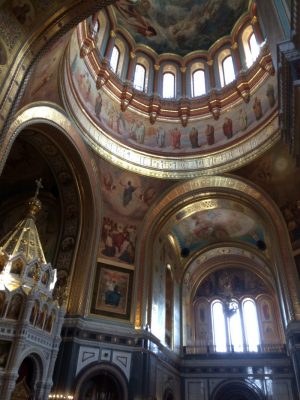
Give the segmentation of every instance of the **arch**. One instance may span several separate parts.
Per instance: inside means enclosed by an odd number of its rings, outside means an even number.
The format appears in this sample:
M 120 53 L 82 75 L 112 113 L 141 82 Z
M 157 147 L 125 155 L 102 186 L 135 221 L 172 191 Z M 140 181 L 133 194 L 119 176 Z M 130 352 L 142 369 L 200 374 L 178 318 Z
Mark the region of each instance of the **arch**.
M 223 382 L 216 387 L 212 393 L 211 400 L 264 400 L 265 398 L 258 387 L 252 383 L 247 381 L 237 380 L 228 380 Z
M 27 108 L 21 110 L 16 116 L 9 129 L 4 145 L 6 150 L 5 155 L 6 160 L 12 145 L 22 130 L 29 127 L 40 128 L 40 134 L 45 136 L 57 146 L 60 152 L 64 149 L 63 156 L 70 160 L 72 170 L 79 196 L 81 200 L 81 207 L 79 211 L 80 219 L 80 226 L 78 230 L 78 236 L 73 248 L 77 257 L 73 256 L 70 269 L 71 273 L 70 280 L 71 283 L 73 276 L 75 284 L 71 285 L 68 302 L 68 311 L 85 314 L 88 314 L 88 299 L 86 297 L 86 289 L 91 282 L 90 277 L 94 274 L 94 270 L 89 277 L 84 271 L 84 265 L 95 265 L 94 261 L 97 256 L 97 246 L 100 234 L 101 216 L 98 210 L 102 208 L 102 201 L 98 184 L 99 180 L 98 176 L 97 167 L 93 159 L 89 150 L 72 124 L 67 118 L 62 110 L 58 106 L 47 103 L 37 105 L 33 103 Z M 85 237 L 87 240 L 80 240 L 80 237 Z M 48 129 L 41 129 L 46 126 Z
M 164 64 L 162 68 L 162 96 L 163 98 L 174 99 L 176 98 L 176 92 L 178 83 L 177 82 L 177 69 L 175 65 L 171 64 Z
M 109 377 L 116 386 L 116 390 L 118 394 L 118 400 L 128 400 L 128 383 L 126 378 L 121 370 L 117 367 L 109 363 L 105 362 L 86 367 L 83 371 L 82 370 L 76 380 L 74 387 L 74 400 L 81 400 L 82 396 L 82 392 L 84 385 L 94 378 L 98 377 L 100 375 L 105 375 Z
M 173 391 L 169 388 L 165 389 L 163 396 L 163 400 L 173 400 L 175 399 Z
M 259 52 L 259 47 L 256 40 L 255 33 L 254 33 L 252 25 L 248 25 L 243 31 L 242 36 L 241 34 L 241 39 L 243 46 L 244 51 L 246 60 L 246 64 L 248 68 L 254 63 L 258 56 Z M 256 47 L 251 44 L 254 37 L 254 41 L 255 40 L 254 44 L 256 44 Z

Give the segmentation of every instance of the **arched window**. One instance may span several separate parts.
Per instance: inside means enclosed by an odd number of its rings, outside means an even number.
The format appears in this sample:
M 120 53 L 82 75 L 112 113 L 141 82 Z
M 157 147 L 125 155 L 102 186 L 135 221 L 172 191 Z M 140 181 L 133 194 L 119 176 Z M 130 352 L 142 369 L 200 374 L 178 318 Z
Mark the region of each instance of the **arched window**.
M 174 98 L 175 96 L 175 76 L 173 73 L 169 72 L 165 72 L 163 75 L 163 98 Z
M 205 74 L 204 70 L 200 69 L 198 69 L 192 73 L 192 97 L 195 97 L 200 96 L 206 93 L 205 80 Z
M 134 76 L 134 87 L 139 90 L 141 91 L 145 91 L 145 90 L 146 70 L 144 66 L 140 64 L 136 64 L 136 66 Z
M 230 83 L 235 79 L 235 75 L 233 61 L 231 56 L 229 55 L 223 59 L 222 63 L 222 67 L 221 84 L 222 87 L 229 84 Z
M 226 329 L 225 318 L 223 310 L 223 305 L 221 301 L 217 300 L 212 305 L 212 316 L 213 338 L 215 349 L 215 351 L 220 352 L 226 352 L 227 348 L 227 334 Z
M 110 61 L 111 69 L 112 69 L 114 73 L 116 73 L 118 69 L 119 60 L 120 56 L 120 52 L 117 46 L 114 46 L 112 52 Z
M 244 330 L 245 331 L 246 341 L 248 347 L 248 351 L 252 351 L 256 352 L 260 343 L 260 338 L 258 320 L 255 302 L 251 299 L 246 299 L 243 303 Z
M 256 60 L 259 54 L 260 50 L 259 46 L 256 39 L 254 32 L 250 35 L 250 36 L 248 40 L 249 44 L 250 51 L 252 58 L 252 63 Z
M 256 352 L 258 351 L 258 346 L 260 343 L 260 335 L 255 301 L 249 298 L 248 298 L 242 302 L 242 309 L 237 300 L 231 300 L 229 304 L 223 300 L 215 300 L 212 304 L 211 310 L 212 314 L 212 319 L 213 339 L 216 352 L 226 352 L 227 350 L 237 352 L 249 351 Z

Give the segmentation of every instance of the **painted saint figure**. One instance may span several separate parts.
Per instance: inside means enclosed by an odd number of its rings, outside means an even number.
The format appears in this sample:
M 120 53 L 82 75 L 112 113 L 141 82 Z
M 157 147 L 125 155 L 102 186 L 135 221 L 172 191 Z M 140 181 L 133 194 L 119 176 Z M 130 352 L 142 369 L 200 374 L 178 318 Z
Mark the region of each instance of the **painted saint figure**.
M 262 108 L 260 99 L 257 97 L 255 97 L 253 105 L 253 110 L 257 121 L 258 120 L 262 117 Z
M 227 117 L 226 117 L 223 126 L 223 132 L 224 134 L 227 138 L 228 139 L 232 138 L 233 134 L 232 119 Z
M 209 124 L 207 124 L 206 128 L 204 133 L 205 133 L 206 138 L 208 146 L 209 145 L 213 145 L 214 143 L 214 126 L 213 126 Z
M 139 121 L 137 126 L 136 133 L 136 139 L 138 143 L 142 144 L 144 143 L 145 133 L 145 127 L 142 121 Z
M 239 110 L 239 114 L 238 118 L 240 130 L 243 131 L 247 129 L 248 123 L 248 119 L 246 111 L 242 108 Z
M 101 115 L 102 103 L 102 97 L 100 93 L 99 93 L 97 97 L 96 96 L 95 109 L 95 115 L 99 121 L 101 121 L 101 117 L 100 113 Z
M 273 108 L 275 104 L 275 99 L 274 86 L 272 84 L 268 84 L 266 94 L 267 97 L 269 102 L 270 108 Z
M 175 129 L 171 131 L 171 141 L 173 149 L 180 149 L 181 147 L 181 133 L 176 126 Z
M 156 141 L 158 146 L 159 147 L 161 148 L 165 146 L 165 132 L 163 128 L 163 127 L 160 126 L 157 131 L 156 137 Z
M 196 148 L 200 147 L 199 143 L 198 142 L 198 130 L 194 127 L 190 130 L 189 137 L 192 148 Z

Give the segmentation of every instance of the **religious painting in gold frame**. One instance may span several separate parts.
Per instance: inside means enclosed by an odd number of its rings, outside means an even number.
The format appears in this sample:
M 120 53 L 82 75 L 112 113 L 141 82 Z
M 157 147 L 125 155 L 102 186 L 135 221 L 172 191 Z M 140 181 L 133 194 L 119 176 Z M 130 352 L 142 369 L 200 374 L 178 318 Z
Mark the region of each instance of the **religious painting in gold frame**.
M 131 270 L 108 264 L 98 262 L 97 267 L 92 300 L 91 313 L 95 314 L 124 319 L 130 319 L 130 315 L 132 294 L 133 271 Z

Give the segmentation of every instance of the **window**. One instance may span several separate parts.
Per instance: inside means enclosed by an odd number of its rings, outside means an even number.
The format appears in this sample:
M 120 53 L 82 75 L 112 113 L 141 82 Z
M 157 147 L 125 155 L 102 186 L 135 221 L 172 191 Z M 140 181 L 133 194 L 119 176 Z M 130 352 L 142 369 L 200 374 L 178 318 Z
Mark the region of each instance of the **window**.
M 258 352 L 258 346 L 260 343 L 260 338 L 258 320 L 255 302 L 249 298 L 242 302 L 242 308 L 237 300 L 233 300 L 228 304 L 221 300 L 217 300 L 213 302 L 211 307 L 212 317 L 213 339 L 216 352 L 224 352 L 228 351 L 241 352 L 245 350 L 254 352 Z
M 222 67 L 221 84 L 222 87 L 229 84 L 230 83 L 235 79 L 235 75 L 233 63 L 232 58 L 231 56 L 227 56 L 227 57 L 223 59 L 222 63 Z
M 117 72 L 119 61 L 120 56 L 120 52 L 117 46 L 114 46 L 112 52 L 110 62 L 111 68 L 115 74 Z
M 145 91 L 145 86 L 146 70 L 144 66 L 140 64 L 137 64 L 135 69 L 134 80 L 134 87 L 139 90 L 141 91 Z
M 163 74 L 163 98 L 174 98 L 175 96 L 175 76 L 174 74 L 170 72 L 167 72 Z
M 204 70 L 200 69 L 193 72 L 192 77 L 192 97 L 195 97 L 200 96 L 206 93 L 205 80 L 205 75 Z
M 256 60 L 259 54 L 260 50 L 259 46 L 256 40 L 255 34 L 253 32 L 249 38 L 249 46 L 252 59 L 252 63 L 251 64 Z

